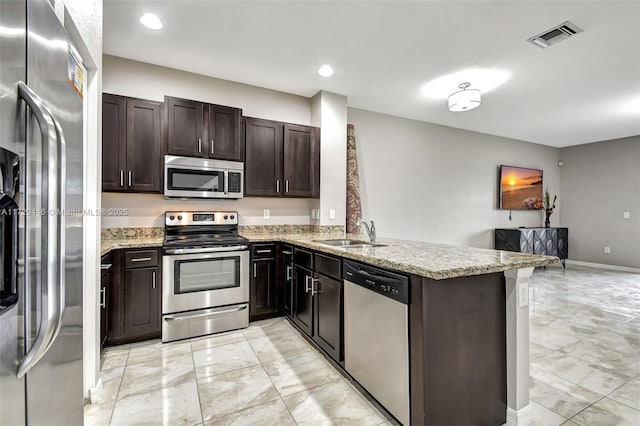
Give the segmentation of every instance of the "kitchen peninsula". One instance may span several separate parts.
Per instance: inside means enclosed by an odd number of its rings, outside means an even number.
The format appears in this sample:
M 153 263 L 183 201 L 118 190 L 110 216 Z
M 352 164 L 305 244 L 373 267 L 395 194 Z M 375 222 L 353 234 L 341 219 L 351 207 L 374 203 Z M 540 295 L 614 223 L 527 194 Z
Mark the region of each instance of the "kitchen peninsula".
M 409 328 L 409 360 L 411 424 L 503 424 L 525 424 L 529 413 L 528 282 L 534 267 L 557 263 L 559 258 L 553 257 L 394 239 L 379 239 L 381 246 L 358 248 L 332 247 L 320 241 L 332 239 L 362 239 L 360 235 L 315 232 L 293 233 L 284 232 L 270 233 L 241 228 L 239 233 L 253 244 L 271 243 L 284 244 L 311 252 L 363 263 L 409 276 L 410 290 L 408 318 Z M 116 240 L 103 240 L 103 246 L 113 249 L 131 247 L 123 238 Z M 150 244 L 158 244 L 157 235 L 154 240 Z M 144 237 L 137 240 L 144 244 Z

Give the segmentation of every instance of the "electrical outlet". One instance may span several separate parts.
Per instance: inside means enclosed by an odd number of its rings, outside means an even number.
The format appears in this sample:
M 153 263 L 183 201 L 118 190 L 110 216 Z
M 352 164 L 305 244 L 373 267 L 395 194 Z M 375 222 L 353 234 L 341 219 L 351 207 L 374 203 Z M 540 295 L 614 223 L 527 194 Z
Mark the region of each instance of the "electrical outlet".
M 604 253 L 606 254 L 610 254 L 611 252 L 611 248 L 606 246 L 604 248 Z
M 623 219 L 630 219 L 630 212 L 624 212 L 623 215 Z
M 335 211 L 334 209 L 330 209 L 329 212 L 329 219 L 334 220 L 335 218 Z
M 263 212 L 263 218 L 266 219 L 270 219 L 270 210 L 268 209 L 264 209 Z

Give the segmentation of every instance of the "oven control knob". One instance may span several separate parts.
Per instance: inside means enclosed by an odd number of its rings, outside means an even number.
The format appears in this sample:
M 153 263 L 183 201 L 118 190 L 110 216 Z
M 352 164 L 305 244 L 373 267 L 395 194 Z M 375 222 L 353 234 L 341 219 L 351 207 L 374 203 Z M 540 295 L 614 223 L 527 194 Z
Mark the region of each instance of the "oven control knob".
M 224 215 L 224 219 L 227 220 L 228 219 L 228 215 Z
M 231 219 L 233 220 L 235 217 L 234 215 L 231 215 L 230 218 Z
M 172 221 L 176 218 L 174 217 L 176 216 L 172 215 L 168 218 Z
M 182 216 L 180 215 L 177 217 L 180 222 L 182 220 Z

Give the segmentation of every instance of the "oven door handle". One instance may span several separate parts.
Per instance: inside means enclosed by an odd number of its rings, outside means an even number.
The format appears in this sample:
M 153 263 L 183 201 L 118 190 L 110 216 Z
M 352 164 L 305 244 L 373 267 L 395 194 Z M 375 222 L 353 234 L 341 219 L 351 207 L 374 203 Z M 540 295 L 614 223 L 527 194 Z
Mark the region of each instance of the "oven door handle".
M 204 312 L 196 313 L 191 313 L 172 315 L 166 315 L 162 318 L 167 321 L 179 321 L 195 319 L 200 319 L 214 317 L 218 315 L 227 314 L 242 311 L 247 309 L 248 305 L 246 304 L 231 309 L 219 310 L 208 310 Z
M 165 254 L 173 254 L 177 255 L 182 254 L 194 254 L 207 253 L 226 252 L 247 250 L 249 246 L 245 245 L 238 245 L 236 246 L 215 247 L 199 248 L 170 249 L 165 249 Z

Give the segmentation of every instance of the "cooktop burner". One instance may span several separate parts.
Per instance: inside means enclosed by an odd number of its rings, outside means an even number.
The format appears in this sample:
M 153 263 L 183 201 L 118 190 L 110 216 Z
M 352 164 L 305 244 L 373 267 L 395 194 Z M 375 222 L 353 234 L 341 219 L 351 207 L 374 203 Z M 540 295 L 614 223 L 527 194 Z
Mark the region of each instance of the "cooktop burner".
M 165 213 L 165 234 L 164 247 L 196 248 L 244 244 L 248 243 L 247 239 L 238 235 L 238 215 L 236 211 L 209 212 L 182 212 L 171 211 Z

